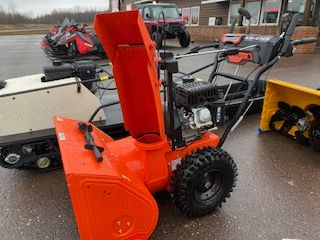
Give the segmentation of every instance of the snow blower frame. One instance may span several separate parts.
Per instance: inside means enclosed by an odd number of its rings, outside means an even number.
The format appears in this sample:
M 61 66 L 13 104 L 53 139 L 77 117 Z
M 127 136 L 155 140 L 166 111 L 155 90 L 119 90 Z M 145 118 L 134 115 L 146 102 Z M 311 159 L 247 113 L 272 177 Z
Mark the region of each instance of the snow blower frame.
M 54 119 L 64 170 L 81 239 L 148 239 L 157 225 L 158 215 L 158 208 L 152 193 L 164 190 L 170 191 L 176 205 L 185 214 L 191 216 L 201 216 L 212 212 L 230 196 L 237 178 L 237 167 L 231 156 L 221 148 L 229 133 L 244 115 L 249 104 L 249 99 L 262 74 L 273 66 L 280 58 L 292 51 L 291 37 L 296 23 L 297 16 L 291 23 L 286 33 L 281 39 L 281 48 L 257 73 L 244 96 L 240 107 L 221 138 L 211 132 L 224 120 L 223 108 L 217 87 L 210 82 L 190 82 L 179 84 L 174 83 L 172 75 L 179 71 L 177 59 L 188 56 L 173 56 L 173 54 L 162 54 L 160 69 L 164 70 L 165 81 L 159 81 L 156 64 L 155 45 L 151 40 L 142 18 L 136 10 L 117 13 L 97 14 L 94 25 L 98 35 L 113 64 L 113 69 L 125 126 L 131 136 L 118 140 L 114 140 L 89 123 L 58 117 Z M 237 48 L 227 48 L 219 51 L 225 56 L 239 55 L 250 48 L 241 46 Z M 164 85 L 165 105 L 162 105 L 160 89 Z M 224 75 L 239 81 L 248 81 L 237 77 Z

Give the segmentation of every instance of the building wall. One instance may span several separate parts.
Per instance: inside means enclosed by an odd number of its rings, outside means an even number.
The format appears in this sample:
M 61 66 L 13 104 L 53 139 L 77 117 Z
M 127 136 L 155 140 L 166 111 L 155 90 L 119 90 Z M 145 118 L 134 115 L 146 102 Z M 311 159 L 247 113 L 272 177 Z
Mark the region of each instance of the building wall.
M 229 1 L 217 3 L 203 4 L 201 4 L 201 0 L 163 0 L 165 1 L 160 1 L 158 2 L 172 3 L 176 4 L 178 9 L 179 8 L 183 8 L 187 7 L 200 6 L 200 14 L 199 25 L 202 26 L 208 26 L 209 17 L 222 17 L 222 25 L 226 25 L 227 24 L 228 16 L 229 5 Z M 137 0 L 124 0 L 122 4 L 121 5 L 121 9 L 124 10 L 126 9 L 126 5 L 134 3 Z
M 223 34 L 228 32 L 229 26 L 227 26 L 229 10 L 230 1 L 220 2 L 219 3 L 201 4 L 201 0 L 160 0 L 159 2 L 171 3 L 175 3 L 178 8 L 192 7 L 196 6 L 200 6 L 200 11 L 199 26 L 188 26 L 188 30 L 190 33 L 193 41 L 207 41 L 211 42 L 215 40 L 219 40 Z M 251 26 L 251 34 L 276 35 L 278 30 L 278 25 L 259 25 L 257 26 Z M 294 38 L 313 37 L 317 37 L 319 33 L 319 28 L 300 27 L 297 28 L 295 33 Z M 315 48 L 315 44 L 308 44 L 306 45 L 297 47 L 299 53 L 308 53 L 313 52 Z M 212 26 L 208 26 L 209 18 L 211 17 L 222 17 L 222 25 Z M 125 10 L 128 3 L 131 4 L 138 0 L 123 0 L 123 2 L 120 9 Z M 235 30 L 236 33 L 245 33 L 245 27 L 237 27 Z M 232 0 L 232 3 L 240 3 L 240 0 Z M 283 0 L 282 7 L 284 9 L 284 2 L 288 0 Z M 318 0 L 316 4 L 320 4 L 320 0 Z M 245 0 L 249 2 L 254 0 Z M 261 4 L 262 7 L 262 1 Z
M 202 5 L 200 7 L 200 26 L 208 26 L 208 22 L 210 17 L 222 17 L 222 25 L 227 25 L 228 17 L 229 6 L 229 2 L 222 2 L 218 3 L 213 3 Z
M 295 39 L 299 39 L 311 37 L 312 38 L 316 38 L 319 36 L 320 30 L 319 32 L 319 27 L 301 26 L 296 27 L 296 28 L 292 38 Z M 305 44 L 298 46 L 295 47 L 297 51 L 295 52 L 300 53 L 311 53 L 315 52 L 317 43 L 311 43 L 309 44 Z
M 200 6 L 200 14 L 199 25 L 202 26 L 208 26 L 209 17 L 222 17 L 223 23 L 222 21 L 222 25 L 226 25 L 227 23 L 228 17 L 229 1 L 217 3 L 203 4 L 201 4 L 201 0 L 191 0 L 193 1 L 187 0 L 166 0 L 162 2 L 170 3 L 174 3 L 176 4 L 178 8 L 191 7 L 196 6 Z

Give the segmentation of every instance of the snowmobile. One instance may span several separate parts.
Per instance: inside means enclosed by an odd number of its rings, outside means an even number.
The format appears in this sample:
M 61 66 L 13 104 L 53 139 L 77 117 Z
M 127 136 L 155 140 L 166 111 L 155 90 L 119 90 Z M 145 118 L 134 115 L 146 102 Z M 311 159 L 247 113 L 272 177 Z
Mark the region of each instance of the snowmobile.
M 116 138 L 128 135 L 124 129 L 122 116 L 118 103 L 118 98 L 116 94 L 109 94 L 111 91 L 104 95 L 99 88 L 110 90 L 109 88 L 100 87 L 102 79 L 110 78 L 112 82 L 112 75 L 104 75 L 101 71 L 102 68 L 91 61 L 79 61 L 72 63 L 64 63 L 56 60 L 52 65 L 44 66 L 44 74 L 40 74 L 10 79 L 0 82 L 0 109 L 1 113 L 0 118 L 1 125 L 0 132 L 0 166 L 11 169 L 29 170 L 38 172 L 42 172 L 56 169 L 61 167 L 60 155 L 52 121 L 54 115 L 61 114 L 79 119 L 89 119 L 94 109 L 103 106 L 110 106 L 98 112 L 91 121 L 102 130 Z
M 73 59 L 77 57 L 90 56 L 96 56 L 101 58 L 105 58 L 105 53 L 98 38 L 94 32 L 86 30 L 86 25 L 79 26 L 73 19 L 71 21 L 65 20 L 61 26 L 57 34 L 51 36 L 46 36 L 40 43 L 42 48 L 47 55 L 51 58 L 69 59 Z
M 57 41 L 64 33 L 66 29 L 70 23 L 70 20 L 67 18 L 66 17 L 62 23 L 63 24 L 58 24 L 51 27 L 50 31 L 44 37 L 40 42 L 41 47 L 43 50 L 48 47 L 57 43 Z

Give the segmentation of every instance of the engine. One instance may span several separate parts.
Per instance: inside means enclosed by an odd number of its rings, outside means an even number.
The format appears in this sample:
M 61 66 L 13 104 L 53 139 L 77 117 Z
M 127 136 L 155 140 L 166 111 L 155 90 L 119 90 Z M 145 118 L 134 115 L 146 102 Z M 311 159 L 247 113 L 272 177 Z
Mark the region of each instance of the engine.
M 175 90 L 175 100 L 176 108 L 181 126 L 182 142 L 187 143 L 193 141 L 200 137 L 203 133 L 207 131 L 223 124 L 225 116 L 225 106 L 224 102 L 219 100 L 219 93 L 216 87 L 208 82 L 198 81 L 186 82 L 188 83 L 180 84 L 176 85 Z

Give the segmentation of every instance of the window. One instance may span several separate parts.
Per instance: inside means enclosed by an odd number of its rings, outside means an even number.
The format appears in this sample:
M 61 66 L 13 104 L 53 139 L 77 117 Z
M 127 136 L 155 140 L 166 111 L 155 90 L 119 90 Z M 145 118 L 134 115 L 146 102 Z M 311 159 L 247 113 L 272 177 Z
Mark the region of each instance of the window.
M 277 25 L 279 20 L 279 17 L 281 9 L 281 0 L 265 0 L 263 3 L 260 22 L 262 24 L 273 25 Z
M 119 10 L 119 1 L 117 0 L 111 0 L 111 11 L 114 12 L 118 12 Z
M 150 10 L 148 7 L 145 7 L 143 11 L 143 18 L 146 19 L 151 19 Z
M 126 10 L 128 11 L 132 10 L 132 4 L 126 4 Z
M 305 8 L 306 2 L 306 0 L 289 0 L 288 3 L 287 11 L 289 12 L 300 13 L 300 15 L 299 20 L 302 21 L 304 16 L 303 16 Z
M 161 13 L 163 12 L 166 19 L 176 19 L 180 18 L 180 15 L 177 8 L 173 6 L 165 6 L 157 5 L 159 6 L 154 6 L 152 7 L 153 13 L 154 18 L 158 19 Z
M 306 2 L 306 0 L 289 0 L 288 3 L 288 8 L 287 10 L 291 12 L 295 12 L 304 13 Z
M 200 7 L 198 6 L 194 6 L 196 7 L 192 7 L 191 10 L 191 25 L 198 26 L 199 24 L 199 19 Z
M 251 2 L 246 2 L 245 9 L 247 9 L 249 13 L 250 13 L 252 18 L 251 19 L 251 24 L 254 25 L 258 25 L 259 22 L 260 12 L 261 1 L 255 1 Z M 249 21 L 245 18 L 243 18 L 243 23 L 244 25 L 248 25 L 249 23 Z
M 230 3 L 229 10 L 229 14 L 228 25 L 231 25 L 234 19 L 238 19 L 239 15 L 238 10 L 240 7 L 240 3 Z
M 188 8 L 183 8 L 182 11 L 182 18 L 186 25 L 189 25 L 190 23 L 190 15 L 191 11 L 190 7 Z

